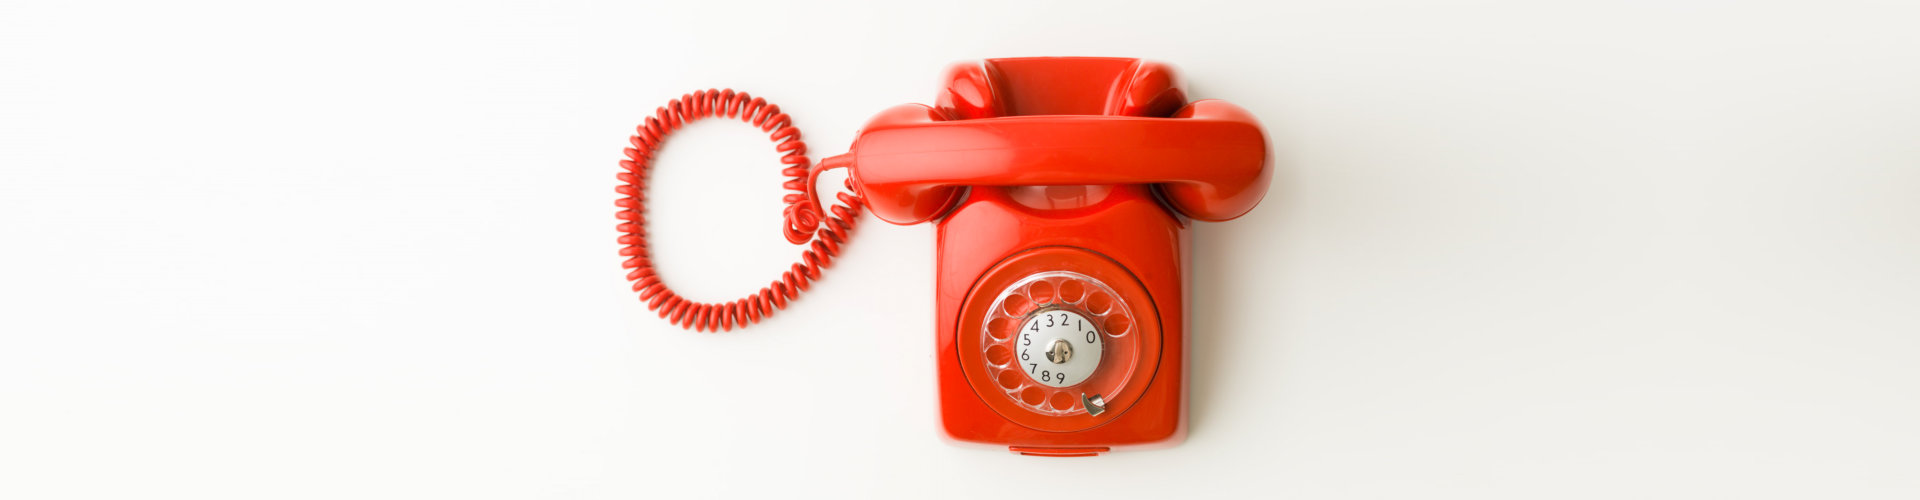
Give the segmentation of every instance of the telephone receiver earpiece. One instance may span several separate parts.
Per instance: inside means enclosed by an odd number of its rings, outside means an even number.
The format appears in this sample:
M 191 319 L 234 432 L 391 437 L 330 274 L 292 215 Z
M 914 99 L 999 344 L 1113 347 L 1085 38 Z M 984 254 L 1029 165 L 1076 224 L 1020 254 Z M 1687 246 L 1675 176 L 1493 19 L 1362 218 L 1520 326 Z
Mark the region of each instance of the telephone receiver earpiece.
M 955 206 L 969 186 L 1018 186 L 1152 184 L 1172 210 L 1197 220 L 1224 221 L 1244 215 L 1262 199 L 1269 183 L 1270 152 L 1259 122 L 1245 109 L 1217 99 L 1188 103 L 1170 67 L 1156 63 L 1136 61 L 1120 72 L 1017 59 L 958 65 L 949 71 L 949 84 L 934 107 L 912 104 L 893 107 L 876 116 L 864 127 L 844 161 L 876 217 L 894 224 L 915 224 L 939 218 Z M 1097 84 L 1111 89 L 1104 94 L 1075 91 Z

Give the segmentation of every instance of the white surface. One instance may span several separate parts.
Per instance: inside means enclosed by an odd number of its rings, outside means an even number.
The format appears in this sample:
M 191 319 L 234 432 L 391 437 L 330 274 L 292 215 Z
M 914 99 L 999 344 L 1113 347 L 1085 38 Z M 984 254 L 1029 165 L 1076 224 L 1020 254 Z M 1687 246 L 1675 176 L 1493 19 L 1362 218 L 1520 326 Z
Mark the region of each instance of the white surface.
M 485 2 L 264 4 L 6 2 L 0 13 L 0 498 L 380 498 L 991 497 L 1022 491 L 1048 497 L 1177 498 L 1208 492 L 1311 498 L 1914 498 L 1920 490 L 1920 127 L 1920 10 L 1902 2 L 1607 2 L 1579 8 L 1523 2 L 1140 3 L 1019 1 L 849 6 L 694 2 L 508 6 Z M 725 335 L 686 334 L 652 318 L 628 293 L 614 253 L 613 176 L 626 133 L 656 106 L 695 87 L 732 86 L 767 96 L 795 115 L 817 153 L 840 153 L 867 117 L 891 104 L 931 101 L 940 69 L 956 60 L 1019 55 L 1135 55 L 1179 64 L 1198 98 L 1228 98 L 1262 117 L 1278 150 L 1276 184 L 1263 205 L 1242 220 L 1196 228 L 1191 441 L 1175 449 L 1087 459 L 1035 459 L 941 443 L 934 422 L 930 228 L 868 224 L 844 258 L 799 304 L 765 325 Z M 673 284 L 698 297 L 730 299 L 764 283 L 800 252 L 780 240 L 774 153 L 744 125 L 716 123 L 685 131 L 662 160 L 653 197 L 659 260 Z

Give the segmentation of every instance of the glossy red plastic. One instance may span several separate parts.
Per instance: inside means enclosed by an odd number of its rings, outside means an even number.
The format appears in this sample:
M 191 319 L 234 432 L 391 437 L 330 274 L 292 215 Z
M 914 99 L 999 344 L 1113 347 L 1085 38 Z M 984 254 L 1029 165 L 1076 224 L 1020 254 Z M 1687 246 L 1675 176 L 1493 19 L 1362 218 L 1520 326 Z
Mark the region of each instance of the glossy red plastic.
M 1270 156 L 1262 128 L 1248 111 L 1221 101 L 1190 102 L 1171 66 L 1125 58 L 1016 58 L 962 64 L 952 68 L 935 106 L 905 105 L 882 112 L 865 127 L 848 155 L 852 177 L 876 217 L 898 225 L 937 221 L 938 247 L 936 294 L 939 402 L 945 434 L 956 441 L 1003 446 L 1016 453 L 1046 456 L 1086 456 L 1117 449 L 1172 445 L 1185 435 L 1187 219 L 1221 221 L 1244 215 L 1266 194 Z M 1079 272 L 1101 279 L 1134 308 L 1147 360 L 1125 365 L 1143 382 L 1114 397 L 1102 414 L 1044 415 L 1001 402 L 1009 397 L 970 365 L 978 355 L 985 298 L 1019 277 L 1050 270 Z

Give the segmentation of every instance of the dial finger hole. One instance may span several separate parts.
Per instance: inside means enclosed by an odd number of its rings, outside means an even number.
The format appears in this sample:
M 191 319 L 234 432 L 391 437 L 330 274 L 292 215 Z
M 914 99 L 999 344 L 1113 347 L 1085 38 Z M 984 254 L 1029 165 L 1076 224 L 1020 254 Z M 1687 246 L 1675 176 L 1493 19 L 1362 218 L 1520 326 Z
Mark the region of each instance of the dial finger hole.
M 1132 326 L 1132 320 L 1125 315 L 1116 314 L 1107 317 L 1104 324 L 1105 332 L 1108 336 L 1115 337 L 1123 336 L 1129 331 Z
M 1030 406 L 1039 406 L 1045 399 L 1045 393 L 1039 387 L 1028 387 L 1020 392 L 1019 396 L 1021 401 Z
M 1065 391 L 1060 391 L 1052 395 L 1049 399 L 1049 403 L 1052 408 L 1056 410 L 1065 411 L 1074 409 L 1076 403 L 1076 399 L 1073 394 Z
M 1034 303 L 1025 296 L 1016 294 L 1007 297 L 1003 304 L 1003 308 L 1008 316 L 1017 317 L 1023 317 L 1034 309 Z
M 1059 301 L 1066 303 L 1079 303 L 1083 298 L 1085 291 L 1085 286 L 1079 280 L 1065 280 L 1059 286 L 1057 290 L 1057 294 Z
M 1032 283 L 1029 288 L 1029 294 L 1033 303 L 1038 304 L 1049 304 L 1054 302 L 1055 288 L 1053 284 L 1047 281 L 1043 280 Z
M 991 364 L 997 366 L 1004 366 L 1013 360 L 1013 350 L 1004 344 L 996 344 L 989 347 L 986 351 L 987 360 Z
M 1013 318 L 1003 317 L 993 319 L 989 322 L 986 328 L 986 332 L 991 340 L 998 342 L 1003 342 L 1010 338 L 1012 332 L 1017 326 L 1017 322 Z
M 1097 315 L 1101 314 L 1105 314 L 1112 308 L 1113 300 L 1111 296 L 1101 291 L 1094 291 L 1089 294 L 1084 305 L 1090 312 Z
M 1009 391 L 1013 391 L 1019 388 L 1023 381 L 1024 375 L 1014 370 L 1002 371 L 996 378 L 996 382 L 1004 389 Z

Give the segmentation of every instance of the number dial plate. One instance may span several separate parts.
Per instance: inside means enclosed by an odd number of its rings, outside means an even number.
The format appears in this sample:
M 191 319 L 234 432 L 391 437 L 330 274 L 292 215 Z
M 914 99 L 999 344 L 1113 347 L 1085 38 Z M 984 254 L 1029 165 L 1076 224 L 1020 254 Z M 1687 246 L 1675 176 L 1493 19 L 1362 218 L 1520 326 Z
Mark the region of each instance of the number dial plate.
M 1046 386 L 1058 388 L 1076 385 L 1088 379 L 1099 364 L 1103 349 L 1104 339 L 1098 328 L 1098 323 L 1077 312 L 1062 308 L 1048 308 L 1033 313 L 1019 329 L 1019 337 L 1014 341 L 1019 353 L 1018 360 L 1030 378 Z

